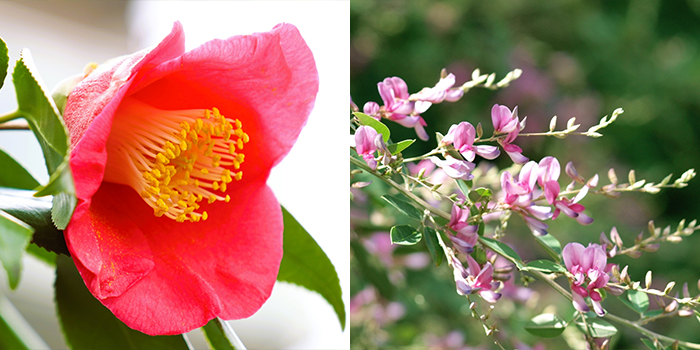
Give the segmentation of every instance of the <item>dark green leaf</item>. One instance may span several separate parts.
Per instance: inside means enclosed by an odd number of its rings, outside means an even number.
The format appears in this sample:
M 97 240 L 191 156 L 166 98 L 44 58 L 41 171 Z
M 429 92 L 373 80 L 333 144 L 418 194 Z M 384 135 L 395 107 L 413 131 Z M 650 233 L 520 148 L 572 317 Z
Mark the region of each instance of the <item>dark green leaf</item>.
M 421 232 L 416 231 L 416 229 L 409 225 L 398 225 L 393 227 L 392 227 L 390 231 L 392 244 L 408 245 L 412 245 L 417 244 L 421 240 L 422 236 Z
M 525 330 L 534 335 L 545 338 L 553 338 L 559 336 L 565 329 L 567 325 L 566 321 L 555 315 L 545 313 L 534 317 L 526 323 Z
M 566 272 L 566 268 L 554 262 L 547 260 L 535 260 L 537 261 L 532 261 L 527 264 L 524 270 L 536 270 L 541 271 L 547 273 L 559 272 L 561 273 Z
M 361 124 L 374 128 L 378 133 L 382 134 L 385 143 L 389 141 L 390 135 L 390 131 L 387 126 L 373 118 L 363 113 L 359 112 L 352 113 L 360 120 Z
M 506 244 L 496 240 L 490 238 L 482 237 L 481 236 L 480 240 L 485 246 L 502 256 L 509 257 L 515 264 L 518 269 L 521 270 L 525 267 L 522 262 L 522 260 L 516 252 Z
M 0 210 L 0 261 L 7 272 L 10 288 L 15 289 L 18 284 L 22 267 L 21 260 L 24 253 L 31 239 L 33 231 L 31 227 L 4 211 Z
M 55 297 L 57 308 L 57 312 L 65 338 L 71 349 L 75 350 L 110 349 L 143 349 L 147 350 L 156 349 L 189 349 L 182 335 L 168 336 L 150 336 L 134 330 L 128 327 L 119 320 L 90 293 L 86 287 L 72 260 L 68 257 L 59 255 L 57 259 L 57 266 L 55 286 Z
M 69 255 L 63 235 L 62 231 L 57 230 L 51 220 L 51 202 L 50 198 L 38 198 L 33 196 L 34 192 L 30 191 L 12 189 L 4 188 L 0 188 L 0 209 L 23 221 L 34 229 L 33 243 L 49 251 Z
M 665 349 L 659 342 L 658 345 L 659 346 L 655 345 L 654 341 L 644 338 L 639 339 L 650 349 L 653 350 L 661 350 Z
M 2 88 L 5 79 L 7 75 L 9 64 L 9 59 L 8 50 L 6 44 L 2 38 L 0 38 L 0 88 Z
M 655 317 L 660 315 L 663 314 L 663 309 L 654 309 L 656 310 L 651 310 L 644 313 L 643 316 L 644 318 Z M 700 319 L 699 320 L 700 322 Z
M 412 139 L 410 140 L 405 140 L 398 143 L 392 144 L 387 145 L 387 148 L 392 155 L 398 154 L 415 142 L 416 141 Z
M 395 288 L 388 278 L 387 272 L 385 268 L 375 257 L 368 253 L 362 244 L 356 241 L 351 241 L 350 243 L 351 251 L 359 266 L 358 267 L 361 274 L 366 279 L 373 285 L 382 296 L 392 301 L 395 292 Z
M 611 337 L 617 333 L 617 329 L 612 325 L 606 321 L 599 318 L 587 318 L 586 323 L 588 327 L 588 333 L 582 321 L 576 322 L 576 326 L 583 332 L 595 338 L 600 338 Z
M 50 266 L 55 267 L 56 261 L 56 253 L 48 251 L 40 247 L 35 244 L 29 244 L 26 251 L 33 256 L 39 260 L 44 262 Z
M 388 195 L 385 195 L 381 197 L 401 212 L 408 216 L 418 220 L 422 220 L 422 213 L 417 209 L 409 202 L 401 197 Z
M 319 293 L 333 308 L 337 315 L 342 328 L 345 329 L 345 306 L 342 299 L 342 293 L 338 277 L 335 269 L 331 262 L 323 251 L 308 233 L 286 209 L 282 208 L 284 223 L 283 245 L 284 253 L 277 280 L 293 283 L 312 291 Z
M 639 313 L 643 313 L 647 311 L 649 306 L 649 299 L 646 293 L 634 290 L 628 290 L 627 293 L 627 297 L 633 309 Z
M 67 131 L 53 100 L 49 95 L 34 65 L 29 50 L 23 50 L 12 75 L 18 104 L 18 110 L 26 120 L 34 133 L 42 148 L 48 172 L 51 176 L 48 184 L 37 191 L 36 196 L 55 195 L 62 192 L 74 195 L 75 191 L 72 175 L 68 164 L 69 156 L 69 141 Z M 69 221 L 73 208 L 67 207 L 53 206 L 55 220 L 63 224 Z M 59 201 L 59 204 L 70 205 L 72 201 Z M 62 229 L 66 227 L 58 226 Z
M 0 164 L 2 164 L 2 169 L 0 169 L 0 187 L 7 187 L 30 190 L 34 189 L 40 185 L 32 176 L 29 172 L 28 172 L 17 162 L 10 156 L 2 150 L 0 148 Z
M 469 197 L 471 201 L 475 203 L 477 202 L 484 201 L 488 202 L 492 196 L 492 192 L 490 189 L 486 188 L 478 188 L 469 193 Z
M 53 197 L 53 209 L 51 213 L 51 217 L 56 227 L 62 230 L 66 228 L 72 216 L 73 210 L 75 209 L 77 202 L 77 198 L 73 195 L 65 192 L 61 192 Z
M 557 238 L 550 234 L 542 236 L 534 236 L 537 242 L 556 262 L 560 262 L 561 258 L 560 255 L 562 251 L 561 245 Z
M 436 266 L 440 266 L 443 259 L 444 253 L 439 243 L 437 235 L 440 233 L 431 227 L 426 226 L 424 229 L 425 242 L 432 259 Z
M 202 329 L 210 345 L 213 350 L 235 350 L 235 348 L 226 336 L 221 324 L 219 320 L 215 318 L 207 323 Z

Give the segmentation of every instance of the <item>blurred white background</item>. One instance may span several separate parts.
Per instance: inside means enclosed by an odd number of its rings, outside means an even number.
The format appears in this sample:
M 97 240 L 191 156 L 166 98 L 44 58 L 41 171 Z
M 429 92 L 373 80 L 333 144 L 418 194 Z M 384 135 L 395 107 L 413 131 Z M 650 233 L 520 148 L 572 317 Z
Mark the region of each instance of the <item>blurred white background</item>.
M 346 175 L 348 170 L 347 161 L 338 155 L 345 153 L 345 117 L 349 92 L 349 1 L 214 2 L 122 1 L 32 1 L 14 2 L 0 1 L 0 35 L 8 44 L 12 65 L 23 46 L 30 49 L 41 76 L 50 88 L 66 77 L 80 73 L 88 62 L 100 62 L 156 44 L 170 31 L 175 20 L 181 21 L 185 29 L 187 51 L 211 39 L 271 30 L 276 23 L 285 22 L 296 25 L 314 54 L 320 77 L 320 89 L 314 110 L 291 153 L 274 170 L 268 182 L 281 202 L 313 236 L 332 261 L 339 275 L 346 309 L 349 305 L 349 226 Z M 230 322 L 248 349 L 349 349 L 349 331 L 342 332 L 333 310 L 319 295 L 285 283 L 277 283 L 270 299 L 257 314 L 248 319 Z M 55 315 L 52 296 L 53 271 L 44 264 L 29 257 L 24 260 L 25 268 L 18 290 L 9 290 L 4 272 L 0 270 L 0 293 L 6 296 L 52 349 L 66 348 Z M 48 179 L 38 144 L 29 131 L 1 131 L 0 148 L 11 154 L 44 184 Z M 0 94 L 0 114 L 17 108 L 9 75 Z M 200 333 L 196 330 L 188 335 L 197 349 L 207 347 Z

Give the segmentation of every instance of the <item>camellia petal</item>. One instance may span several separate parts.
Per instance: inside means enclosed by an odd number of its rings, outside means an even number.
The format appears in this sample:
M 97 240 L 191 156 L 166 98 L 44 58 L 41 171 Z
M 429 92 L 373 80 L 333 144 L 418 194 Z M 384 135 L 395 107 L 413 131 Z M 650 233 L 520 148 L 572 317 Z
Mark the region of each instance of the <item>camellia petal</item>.
M 68 98 L 64 117 L 71 136 L 71 165 L 79 201 L 73 219 L 65 231 L 68 248 L 89 290 L 125 324 L 148 335 L 179 334 L 202 326 L 213 318 L 236 319 L 252 316 L 269 297 L 277 276 L 282 255 L 282 214 L 278 202 L 265 183 L 272 167 L 288 153 L 312 110 L 318 88 L 318 76 L 312 53 L 294 26 L 282 23 L 269 32 L 211 41 L 185 54 L 182 25 L 176 22 L 171 33 L 156 47 L 112 60 L 97 68 L 77 85 Z

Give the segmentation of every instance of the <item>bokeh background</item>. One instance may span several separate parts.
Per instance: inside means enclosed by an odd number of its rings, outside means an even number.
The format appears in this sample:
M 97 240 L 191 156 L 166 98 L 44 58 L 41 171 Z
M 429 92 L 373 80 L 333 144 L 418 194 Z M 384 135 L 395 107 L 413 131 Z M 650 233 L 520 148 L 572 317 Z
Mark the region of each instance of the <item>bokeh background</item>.
M 50 89 L 65 78 L 81 73 L 88 62 L 98 63 L 154 45 L 170 32 L 174 21 L 181 21 L 185 30 L 187 51 L 211 39 L 271 30 L 277 23 L 286 22 L 296 25 L 314 54 L 320 78 L 320 89 L 314 110 L 292 151 L 273 171 L 268 182 L 279 200 L 311 234 L 330 258 L 339 275 L 345 304 L 349 305 L 349 264 L 346 191 L 345 178 L 314 170 L 317 158 L 329 169 L 346 169 L 346 162 L 331 156 L 346 151 L 345 143 L 319 144 L 318 134 L 345 135 L 345 121 L 341 116 L 345 109 L 349 87 L 349 1 L 318 2 L 310 1 L 229 2 L 221 1 L 0 1 L 0 35 L 9 46 L 11 65 L 19 58 L 20 49 L 29 47 L 40 74 Z M 249 319 L 230 322 L 248 349 L 344 349 L 349 347 L 349 329 L 343 331 L 330 305 L 317 294 L 291 284 L 277 283 L 269 300 L 258 313 Z M 9 301 L 46 342 L 46 349 L 62 349 L 66 348 L 55 314 L 53 299 L 54 270 L 28 255 L 24 260 L 24 270 L 18 290 L 10 292 L 4 270 L 0 270 L 0 307 L 7 308 Z M 0 147 L 12 155 L 43 184 L 48 180 L 39 145 L 30 131 L 0 131 Z M 0 112 L 8 112 L 17 107 L 9 74 L 0 95 Z M 207 345 L 201 333 L 196 329 L 188 335 L 196 349 L 206 349 Z
M 523 70 L 522 77 L 500 92 L 474 88 L 458 102 L 435 105 L 423 114 L 431 141 L 414 143 L 404 157 L 423 154 L 435 147 L 434 131 L 446 132 L 450 125 L 461 121 L 482 122 L 486 136 L 491 133 L 490 107 L 496 103 L 518 108 L 521 116 L 528 116 L 526 132 L 546 131 L 551 117 L 559 116 L 558 130 L 563 130 L 569 117 L 576 117 L 583 131 L 620 106 L 625 110 L 616 123 L 601 131 L 605 136 L 596 140 L 575 135 L 564 140 L 552 138 L 519 138 L 516 142 L 530 159 L 538 160 L 547 155 L 556 156 L 563 165 L 572 160 L 580 174 L 588 178 L 597 172 L 603 185 L 608 183 L 606 172 L 613 167 L 623 183 L 629 169 L 635 169 L 637 178 L 657 182 L 673 172 L 674 178 L 690 168 L 700 167 L 700 0 L 665 0 L 590 1 L 568 0 L 538 1 L 511 0 L 461 1 L 352 0 L 351 5 L 351 96 L 360 107 L 367 101 L 381 101 L 375 84 L 388 76 L 401 76 L 413 93 L 437 83 L 442 67 L 455 74 L 458 85 L 468 80 L 473 69 L 480 68 L 482 73 L 497 72 L 496 82 L 515 67 Z M 394 292 L 390 298 L 367 288 L 379 279 L 369 278 L 354 256 L 352 262 L 353 327 L 351 343 L 359 348 L 393 346 L 447 348 L 490 348 L 480 324 L 469 316 L 465 299 L 454 294 L 454 284 L 448 267 L 411 267 L 408 257 L 416 250 L 394 249 L 376 249 L 377 232 L 382 231 L 381 219 L 364 217 L 373 207 L 372 195 L 383 189 L 368 187 L 369 200 L 353 208 L 352 224 L 358 240 L 372 253 L 379 272 L 386 274 Z M 686 189 L 667 189 L 656 195 L 632 193 L 613 200 L 590 195 L 582 202 L 595 223 L 584 227 L 565 217 L 550 223 L 550 232 L 562 241 L 597 242 L 601 232 L 616 226 L 624 241 L 631 243 L 652 218 L 658 226 L 675 225 L 682 219 L 700 218 L 700 184 L 694 179 Z M 641 259 L 615 258 L 612 262 L 629 266 L 632 279 L 642 280 L 647 270 L 654 270 L 654 287 L 663 289 L 667 281 L 688 282 L 691 294 L 697 295 L 700 264 L 697 254 L 700 238 L 692 236 L 680 244 L 663 244 L 657 252 L 644 254 Z M 560 295 L 536 288 L 534 294 L 519 302 L 498 301 L 497 308 L 505 320 L 499 327 L 511 334 L 522 334 L 523 344 L 507 344 L 520 349 L 545 345 L 552 350 L 571 346 L 561 339 L 543 343 L 521 331 L 525 321 L 553 303 L 561 316 L 571 309 Z M 700 324 L 694 319 L 672 319 L 649 324 L 650 329 L 684 340 L 700 342 Z M 542 251 L 531 245 L 530 234 L 518 218 L 512 218 L 508 238 L 524 259 L 545 258 Z M 618 349 L 642 348 L 639 334 L 620 326 L 622 334 L 613 339 Z M 414 131 L 389 122 L 394 140 L 416 138 Z M 630 311 L 612 298 L 603 305 L 615 313 L 635 319 Z M 513 306 L 530 302 L 533 314 L 518 314 Z M 508 166 L 508 157 L 501 157 L 496 165 Z

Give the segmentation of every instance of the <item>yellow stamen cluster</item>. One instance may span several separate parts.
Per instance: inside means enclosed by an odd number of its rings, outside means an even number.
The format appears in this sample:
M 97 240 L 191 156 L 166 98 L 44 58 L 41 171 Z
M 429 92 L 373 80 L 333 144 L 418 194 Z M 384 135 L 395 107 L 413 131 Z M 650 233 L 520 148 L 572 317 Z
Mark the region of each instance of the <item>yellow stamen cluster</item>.
M 179 222 L 207 220 L 209 214 L 201 209 L 202 202 L 211 203 L 218 201 L 230 202 L 230 197 L 226 192 L 231 181 L 242 179 L 241 165 L 244 161 L 243 146 L 250 138 L 243 130 L 240 120 L 225 118 L 216 107 L 209 110 L 191 110 L 169 111 L 159 110 L 137 101 L 129 101 L 121 105 L 115 116 L 111 134 L 107 144 L 108 158 L 105 180 L 129 185 L 139 193 L 146 203 L 152 207 L 156 216 L 160 217 L 164 215 Z

